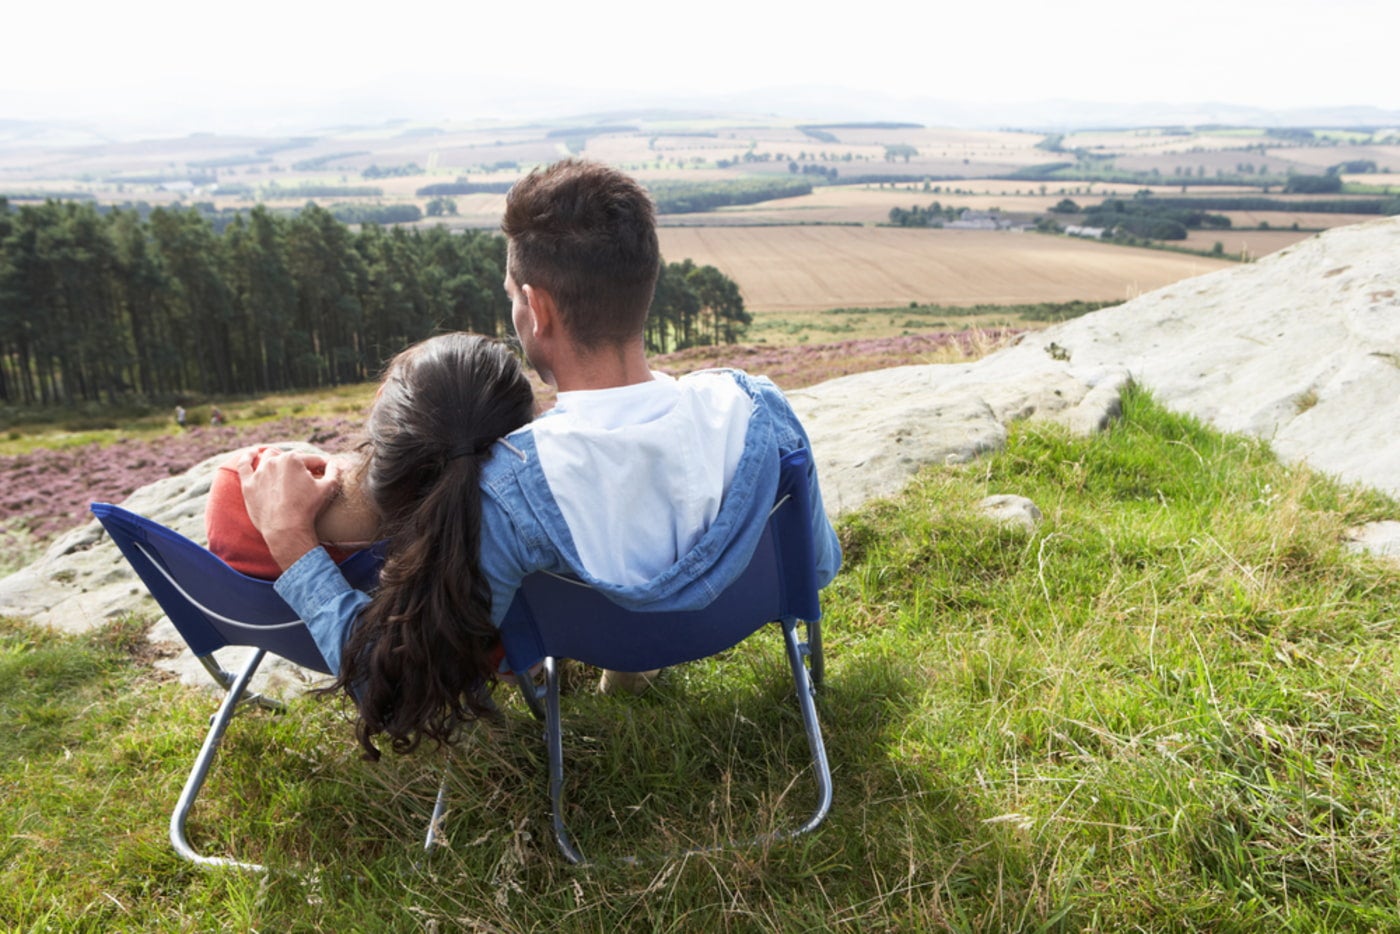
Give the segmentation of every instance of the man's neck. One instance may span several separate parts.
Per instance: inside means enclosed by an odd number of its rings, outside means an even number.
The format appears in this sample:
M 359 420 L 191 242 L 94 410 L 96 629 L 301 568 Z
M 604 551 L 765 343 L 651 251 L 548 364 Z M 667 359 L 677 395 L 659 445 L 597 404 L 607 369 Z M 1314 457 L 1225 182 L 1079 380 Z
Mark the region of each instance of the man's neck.
M 568 360 L 557 360 L 553 370 L 556 388 L 560 392 L 616 388 L 650 381 L 653 377 L 641 342 L 617 347 L 610 347 L 591 352 L 568 354 Z

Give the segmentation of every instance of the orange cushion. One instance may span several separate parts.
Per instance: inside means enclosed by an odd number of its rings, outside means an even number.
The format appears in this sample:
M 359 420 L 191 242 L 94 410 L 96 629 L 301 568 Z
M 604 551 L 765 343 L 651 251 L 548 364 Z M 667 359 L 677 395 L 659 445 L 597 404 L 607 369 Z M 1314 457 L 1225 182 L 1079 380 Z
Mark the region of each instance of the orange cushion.
M 206 529 L 209 550 L 236 570 L 251 577 L 273 580 L 280 576 L 282 570 L 274 560 L 261 534 L 253 524 L 246 508 L 236 467 L 237 455 L 216 468 L 206 506 Z M 327 551 L 336 563 L 344 561 L 354 551 L 328 546 Z M 260 447 L 254 457 L 254 470 L 258 463 L 257 454 L 264 450 Z

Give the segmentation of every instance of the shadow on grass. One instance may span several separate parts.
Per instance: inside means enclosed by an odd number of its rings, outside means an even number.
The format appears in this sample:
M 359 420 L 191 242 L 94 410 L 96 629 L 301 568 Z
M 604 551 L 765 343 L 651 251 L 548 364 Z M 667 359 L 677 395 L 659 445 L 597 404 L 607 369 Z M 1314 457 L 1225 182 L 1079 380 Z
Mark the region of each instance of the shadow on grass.
M 451 755 L 450 809 L 443 826 L 445 846 L 426 864 L 431 881 L 418 892 L 423 910 L 498 924 L 524 904 L 531 913 L 566 913 L 585 929 L 789 929 L 795 924 L 818 928 L 906 917 L 916 930 L 954 917 L 960 891 L 985 901 L 979 888 L 1003 853 L 986 839 L 981 816 L 963 794 L 940 781 L 938 764 L 907 760 L 900 741 L 925 701 L 920 671 L 910 662 L 828 658 L 828 679 L 817 700 L 835 785 L 832 813 L 815 832 L 792 840 L 725 847 L 802 823 L 817 801 L 809 754 L 788 671 L 776 640 L 762 639 L 726 655 L 671 670 L 642 698 L 600 697 L 585 687 L 563 700 L 566 820 L 577 844 L 594 864 L 583 870 L 567 865 L 552 840 L 542 729 L 519 708 L 510 708 L 503 725 L 484 731 Z M 417 784 L 416 833 L 436 784 L 424 779 Z M 371 802 L 372 822 L 387 826 L 399 820 L 400 809 Z
M 875 926 L 879 929 L 995 928 L 1030 898 L 1024 849 L 1001 842 L 1013 830 L 987 824 L 972 793 L 949 780 L 959 766 L 906 740 L 940 712 L 929 708 L 926 671 L 912 659 L 829 650 L 827 683 L 817 698 L 835 784 L 834 808 L 821 828 L 796 840 L 667 858 L 691 848 L 747 839 L 804 821 L 816 801 L 808 748 L 776 630 L 718 658 L 672 669 L 644 697 L 602 697 L 592 691 L 592 672 L 577 673 L 564 705 L 568 819 L 577 841 L 596 865 L 581 870 L 566 863 L 552 842 L 542 730 L 517 702 L 506 703 L 502 722 L 480 726 L 448 753 L 428 749 L 372 764 L 361 760 L 350 723 L 326 699 L 299 698 L 284 715 L 252 710 L 236 718 L 190 822 L 190 836 L 201 851 L 270 865 L 270 876 L 200 871 L 179 860 L 163 840 L 166 822 L 215 702 L 212 697 L 146 681 L 123 705 L 130 714 L 93 742 L 109 751 L 83 768 L 94 787 L 127 791 L 82 805 L 92 820 L 54 824 L 87 828 L 81 850 L 39 859 L 33 870 L 57 860 L 129 908 L 72 891 L 63 911 L 96 924 L 134 919 L 129 906 L 140 905 L 140 920 L 217 917 L 251 929 L 447 929 L 522 930 L 539 924 L 586 930 L 785 930 Z M 425 859 L 422 835 L 445 764 L 450 796 L 441 849 Z M 123 830 L 107 833 L 119 799 Z M 988 882 L 1000 877 L 1011 894 L 990 892 Z M 617 859 L 630 853 L 647 857 L 634 866 Z

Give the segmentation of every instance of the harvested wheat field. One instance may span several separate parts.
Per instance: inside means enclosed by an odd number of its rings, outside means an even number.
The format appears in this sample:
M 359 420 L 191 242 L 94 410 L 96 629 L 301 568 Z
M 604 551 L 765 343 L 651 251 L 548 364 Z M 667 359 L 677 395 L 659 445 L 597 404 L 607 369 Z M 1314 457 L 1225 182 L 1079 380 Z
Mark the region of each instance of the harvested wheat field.
M 1008 304 L 1081 300 L 1120 300 L 1229 265 L 1226 261 L 1162 251 L 1117 246 L 1073 238 L 1012 232 L 815 226 L 793 227 L 661 228 L 661 247 L 666 261 L 690 260 L 717 267 L 740 285 L 747 307 L 756 312 L 848 307 L 887 307 L 917 302 L 947 305 Z
M 1254 260 L 1286 248 L 1300 241 L 1316 236 L 1316 232 L 1284 230 L 1197 230 L 1189 231 L 1185 241 L 1172 241 L 1173 245 L 1183 246 L 1189 249 L 1207 251 L 1217 242 L 1221 243 L 1226 254 L 1234 258 L 1243 257 L 1249 260 Z
M 1295 222 L 1302 229 L 1318 230 L 1361 223 L 1374 219 L 1376 215 L 1294 211 L 1210 211 L 1228 217 L 1236 228 L 1257 227 L 1262 223 L 1276 229 L 1290 228 Z

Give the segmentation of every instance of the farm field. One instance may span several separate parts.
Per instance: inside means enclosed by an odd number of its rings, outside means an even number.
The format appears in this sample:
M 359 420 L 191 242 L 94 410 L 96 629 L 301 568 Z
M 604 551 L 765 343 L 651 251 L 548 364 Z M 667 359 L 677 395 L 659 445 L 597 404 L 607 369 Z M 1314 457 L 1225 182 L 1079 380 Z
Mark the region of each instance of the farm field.
M 1064 135 L 1060 145 L 1067 150 L 1081 149 L 1122 153 L 1169 153 L 1187 151 L 1194 149 L 1213 149 L 1239 146 L 1248 141 L 1211 137 L 1200 134 L 1168 132 L 1152 128 L 1097 131 L 1092 130 L 1071 132 Z
M 888 223 L 890 209 L 929 205 L 933 201 L 977 211 L 999 210 L 1009 215 L 1022 217 L 1043 213 L 1067 196 L 1083 206 L 1097 204 L 1102 198 L 1131 196 L 1139 186 L 1094 184 L 1091 195 L 1084 192 L 1088 186 L 1057 188 L 1050 194 L 1028 193 L 1024 182 L 985 180 L 959 188 L 976 194 L 923 191 L 921 187 L 828 186 L 816 188 L 810 195 L 726 208 L 703 214 L 664 215 L 660 219 L 664 229 L 703 227 L 712 228 L 751 226 L 851 225 L 872 226 Z M 1314 231 L 1367 221 L 1368 215 L 1290 211 L 1215 211 L 1230 218 L 1235 229 L 1223 231 L 1192 231 L 1186 240 L 1173 244 L 1207 252 L 1218 239 L 1233 257 L 1245 253 L 1256 259 L 1309 236 Z M 445 221 L 453 228 L 495 228 L 504 208 L 504 195 L 478 194 L 457 196 L 459 215 Z M 1179 194 L 1179 188 L 1165 187 L 1153 192 L 1168 196 Z M 1074 214 L 1058 218 L 1065 224 L 1078 221 Z M 690 243 L 684 234 L 675 234 L 674 243 Z M 441 218 L 424 219 L 422 225 L 441 223 Z M 1218 189 L 1207 193 L 1216 197 L 1228 193 Z M 663 244 L 674 235 L 663 232 Z M 1014 184 L 1021 184 L 1021 194 L 1015 194 Z M 1271 230 L 1255 230 L 1266 223 Z M 1296 223 L 1299 231 L 1289 229 Z
M 1346 161 L 1375 161 L 1378 172 L 1387 173 L 1400 171 L 1400 141 L 1385 144 L 1355 145 L 1294 149 L 1274 153 L 1310 170 L 1319 171 Z M 1359 176 L 1364 181 L 1367 176 Z
M 1360 174 L 1343 174 L 1343 182 L 1376 186 L 1392 186 L 1396 191 L 1400 191 L 1400 171 Z
M 990 170 L 1002 173 L 1048 161 L 1046 151 L 1035 148 L 1044 135 L 1034 132 L 967 130 L 938 127 L 833 127 L 826 131 L 834 139 L 820 139 L 791 124 L 776 123 L 769 126 L 739 125 L 715 126 L 708 132 L 665 132 L 602 135 L 590 138 L 582 151 L 585 156 L 639 169 L 650 163 L 662 166 L 701 166 L 723 160 L 742 162 L 748 169 L 770 173 L 783 173 L 789 160 L 819 162 L 839 166 L 844 173 L 874 174 L 983 175 Z M 909 159 L 886 160 L 886 147 L 894 144 L 913 148 Z
M 1238 228 L 1257 227 L 1263 223 L 1273 228 L 1287 228 L 1296 223 L 1300 228 L 1318 230 L 1365 222 L 1375 218 L 1375 215 L 1312 212 L 1301 210 L 1297 211 L 1227 211 L 1215 212 L 1230 218 L 1232 225 Z
M 1222 230 L 1190 230 L 1185 241 L 1172 241 L 1171 245 L 1184 247 L 1191 250 L 1210 251 L 1216 242 L 1220 242 L 1228 256 L 1254 260 L 1278 251 L 1314 235 L 1317 231 L 1370 221 L 1375 218 L 1369 215 L 1270 211 L 1229 211 L 1220 212 L 1231 219 L 1234 228 Z M 1261 223 L 1268 225 L 1269 229 L 1257 229 Z M 1291 229 L 1296 222 L 1300 230 Z
M 1139 185 L 1091 183 L 1059 183 L 1044 186 L 1047 193 L 1041 194 L 1039 184 L 1013 180 L 973 179 L 938 184 L 938 192 L 916 183 L 891 184 L 881 187 L 871 184 L 818 186 L 809 195 L 774 199 L 757 204 L 726 207 L 699 214 L 669 214 L 659 218 L 664 225 L 684 226 L 738 224 L 886 224 L 891 207 L 925 206 L 934 201 L 984 212 L 996 208 L 1009 213 L 1042 213 L 1067 196 L 1087 205 L 1108 197 L 1128 197 L 1145 188 Z M 504 196 L 491 194 L 455 195 L 459 214 L 448 221 L 452 226 L 495 227 L 504 209 Z M 1210 189 L 1212 195 L 1253 193 L 1257 190 L 1221 186 Z M 1166 197 L 1180 194 L 1180 186 L 1159 186 L 1147 189 Z M 643 182 L 667 176 L 654 170 L 636 173 Z M 1355 215 L 1338 215 L 1355 220 Z
M 689 258 L 698 264 L 713 265 L 739 283 L 748 308 L 757 313 L 839 307 L 888 307 L 916 302 L 944 305 L 1009 304 L 1079 300 L 1124 300 L 1161 286 L 1230 265 L 1226 261 L 1038 234 L 989 231 L 815 226 L 801 227 L 664 228 L 660 231 L 663 256 L 673 262 Z
M 1227 229 L 1223 230 L 1190 230 L 1185 241 L 1172 241 L 1173 245 L 1200 251 L 1210 251 L 1216 242 L 1222 243 L 1226 256 L 1254 260 L 1278 251 L 1310 237 L 1315 236 L 1315 232 L 1284 229 L 1260 230 Z

